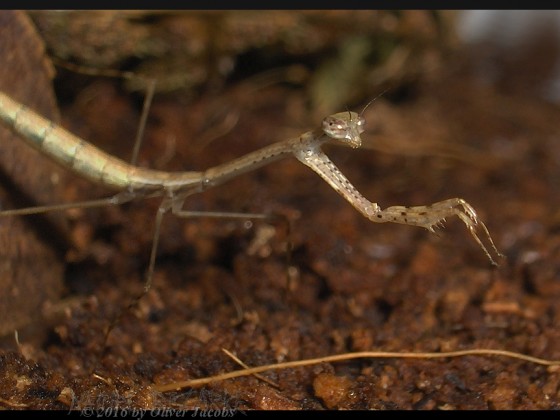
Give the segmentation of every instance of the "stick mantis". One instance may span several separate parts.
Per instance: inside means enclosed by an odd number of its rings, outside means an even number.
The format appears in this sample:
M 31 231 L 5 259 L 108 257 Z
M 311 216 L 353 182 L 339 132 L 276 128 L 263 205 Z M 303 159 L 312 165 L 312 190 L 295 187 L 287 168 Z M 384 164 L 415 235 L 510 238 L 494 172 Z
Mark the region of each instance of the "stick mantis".
M 321 149 L 322 145 L 329 141 L 357 148 L 361 146 L 361 135 L 364 131 L 365 121 L 362 115 L 349 111 L 330 115 L 323 119 L 321 128 L 304 133 L 297 137 L 277 142 L 246 155 L 202 171 L 168 172 L 139 167 L 112 156 L 34 112 L 0 91 L 0 120 L 17 133 L 31 146 L 69 170 L 96 183 L 112 188 L 117 193 L 110 197 L 82 202 L 0 211 L 0 217 L 25 215 L 83 207 L 96 207 L 121 204 L 137 199 L 151 197 L 162 197 L 155 220 L 154 234 L 144 288 L 144 294 L 150 289 L 153 277 L 161 225 L 163 216 L 170 211 L 176 216 L 186 218 L 200 215 L 199 213 L 183 210 L 183 205 L 187 197 L 214 187 L 245 173 L 291 155 L 315 172 L 364 216 L 375 223 L 397 223 L 422 227 L 432 232 L 445 221 L 447 217 L 456 216 L 464 223 L 471 235 L 493 265 L 497 264 L 491 253 L 482 241 L 479 232 L 488 242 L 491 251 L 497 256 L 502 257 L 495 245 L 487 228 L 471 205 L 461 198 L 453 198 L 423 206 L 393 206 L 383 209 L 376 203 L 368 200 L 357 190 Z M 256 218 L 263 215 L 235 213 L 227 217 Z

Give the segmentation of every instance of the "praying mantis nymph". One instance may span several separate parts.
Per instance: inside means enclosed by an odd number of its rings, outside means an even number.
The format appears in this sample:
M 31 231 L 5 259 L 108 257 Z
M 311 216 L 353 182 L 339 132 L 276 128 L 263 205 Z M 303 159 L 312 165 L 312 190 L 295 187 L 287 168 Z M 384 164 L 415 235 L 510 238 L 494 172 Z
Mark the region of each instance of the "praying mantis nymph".
M 202 171 L 168 172 L 138 167 L 108 154 L 69 132 L 51 121 L 40 116 L 0 91 L 0 119 L 23 138 L 28 144 L 66 168 L 92 181 L 118 191 L 111 197 L 83 202 L 0 211 L 0 216 L 11 216 L 33 214 L 79 207 L 96 207 L 121 204 L 135 199 L 160 196 L 162 200 L 157 212 L 152 246 L 144 291 L 148 291 L 152 282 L 161 224 L 163 215 L 169 211 L 180 217 L 190 217 L 196 213 L 183 210 L 183 205 L 187 197 L 221 184 L 239 175 L 256 169 L 279 159 L 292 155 L 315 172 L 369 220 L 378 223 L 390 222 L 422 227 L 434 233 L 434 228 L 443 223 L 447 217 L 456 216 L 464 223 L 472 236 L 493 265 L 498 265 L 479 236 L 479 231 L 490 245 L 491 251 L 497 256 L 501 257 L 485 225 L 479 218 L 473 207 L 461 198 L 453 198 L 423 206 L 393 206 L 383 209 L 376 203 L 368 200 L 357 190 L 321 149 L 324 143 L 332 141 L 358 148 L 361 144 L 361 135 L 364 131 L 365 120 L 360 114 L 348 111 L 331 115 L 323 119 L 321 128 L 304 133 L 297 137 L 277 142 L 246 155 Z M 232 214 L 240 218 L 254 215 Z

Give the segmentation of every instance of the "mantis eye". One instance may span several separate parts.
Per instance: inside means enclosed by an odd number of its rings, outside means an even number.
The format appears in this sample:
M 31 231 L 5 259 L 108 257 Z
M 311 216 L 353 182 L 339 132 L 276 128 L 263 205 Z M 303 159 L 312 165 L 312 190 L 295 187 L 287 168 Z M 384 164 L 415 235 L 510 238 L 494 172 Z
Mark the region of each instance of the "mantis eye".
M 342 139 L 346 138 L 347 132 L 349 127 L 348 122 L 342 119 L 338 118 L 334 115 L 326 117 L 323 121 L 323 131 L 328 135 L 333 138 L 338 139 Z

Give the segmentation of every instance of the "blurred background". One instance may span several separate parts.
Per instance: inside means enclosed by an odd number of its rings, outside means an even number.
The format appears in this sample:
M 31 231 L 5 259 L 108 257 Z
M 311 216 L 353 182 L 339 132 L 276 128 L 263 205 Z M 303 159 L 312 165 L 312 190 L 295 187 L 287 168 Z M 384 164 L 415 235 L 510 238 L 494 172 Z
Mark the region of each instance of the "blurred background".
M 516 89 L 530 95 L 537 95 L 556 104 L 560 99 L 560 63 L 559 59 L 560 37 L 560 10 L 473 10 L 459 12 L 457 24 L 457 33 L 461 41 L 469 47 L 474 55 L 476 74 L 483 83 L 498 85 L 505 89 Z

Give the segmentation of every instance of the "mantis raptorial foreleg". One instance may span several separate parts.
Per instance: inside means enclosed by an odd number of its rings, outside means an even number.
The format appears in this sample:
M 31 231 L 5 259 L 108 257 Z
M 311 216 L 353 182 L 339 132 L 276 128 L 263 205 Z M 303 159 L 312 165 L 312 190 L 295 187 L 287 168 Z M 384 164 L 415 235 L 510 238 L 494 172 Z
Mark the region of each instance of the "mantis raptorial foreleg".
M 372 221 L 378 223 L 389 222 L 423 227 L 434 233 L 434 227 L 441 226 L 447 217 L 457 216 L 464 222 L 472 236 L 482 249 L 493 265 L 498 265 L 477 234 L 477 228 L 482 231 L 496 255 L 501 257 L 502 255 L 497 249 L 484 223 L 479 219 L 474 208 L 463 199 L 459 198 L 454 198 L 423 206 L 406 207 L 402 206 L 392 206 L 382 210 L 379 205 L 368 200 L 356 189 L 324 153 L 317 149 L 315 150 L 302 150 L 295 156 L 302 162 L 319 174 L 327 183 L 367 218 Z

